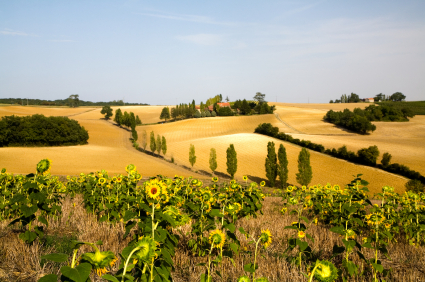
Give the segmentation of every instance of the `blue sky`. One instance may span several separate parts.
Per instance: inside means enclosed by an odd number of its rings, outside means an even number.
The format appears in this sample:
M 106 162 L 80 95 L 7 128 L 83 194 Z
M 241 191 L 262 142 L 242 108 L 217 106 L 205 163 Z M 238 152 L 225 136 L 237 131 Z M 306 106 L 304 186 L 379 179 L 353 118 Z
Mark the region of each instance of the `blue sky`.
M 304 103 L 326 103 L 352 91 L 365 99 L 379 93 L 390 94 L 401 90 L 410 101 L 425 99 L 425 1 L 330 1 L 135 1 L 18 1 L 0 0 L 0 97 L 55 99 L 63 99 L 72 94 L 79 94 L 81 100 L 106 101 L 123 99 L 127 102 L 148 103 L 154 105 L 167 105 L 189 102 L 193 99 L 198 103 L 220 93 L 231 100 L 251 98 L 258 92 L 265 93 L 268 101 Z

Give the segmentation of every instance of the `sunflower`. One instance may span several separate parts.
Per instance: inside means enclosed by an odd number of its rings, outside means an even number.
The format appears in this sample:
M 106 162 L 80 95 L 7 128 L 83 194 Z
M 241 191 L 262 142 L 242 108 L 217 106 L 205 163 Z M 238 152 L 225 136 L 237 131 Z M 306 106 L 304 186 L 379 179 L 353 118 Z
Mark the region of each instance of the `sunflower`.
M 242 276 L 238 278 L 237 281 L 238 282 L 251 282 L 250 278 L 247 276 Z
M 287 212 L 287 208 L 285 207 L 284 206 L 281 210 L 282 215 L 283 215 Z
M 106 179 L 102 177 L 102 179 L 101 177 L 98 181 L 98 183 L 102 185 L 106 183 Z
M 139 240 L 135 243 L 134 247 L 139 249 L 134 253 L 134 255 L 138 261 L 141 261 L 145 263 L 152 263 L 152 259 L 155 255 L 156 245 L 155 241 L 149 236 L 143 237 L 143 236 L 139 238 Z
M 117 176 L 119 177 L 116 177 L 116 182 L 121 183 L 123 179 L 121 176 Z
M 203 210 L 207 213 L 208 213 L 210 212 L 212 208 L 210 203 L 209 202 L 205 202 L 204 205 L 204 206 Z
M 246 181 L 248 180 L 248 178 L 245 174 L 245 176 L 243 176 L 243 180 Z
M 266 249 L 272 242 L 272 237 L 271 233 L 268 228 L 267 230 L 261 230 L 261 232 L 260 239 Z
M 288 186 L 286 190 L 288 191 L 286 192 L 292 192 L 293 191 L 295 187 L 293 186 Z
M 346 230 L 346 232 L 347 238 L 351 238 L 354 239 L 356 235 L 356 233 L 351 229 L 350 229 Z
M 161 195 L 161 189 L 158 185 L 154 184 L 151 184 L 146 186 L 145 190 L 148 196 L 149 197 L 155 200 L 156 199 Z
M 260 184 L 260 186 L 264 187 L 266 183 L 264 182 L 266 181 L 261 181 Z
M 114 265 L 117 260 L 117 259 L 113 252 L 109 251 L 101 252 L 98 249 L 94 252 L 86 253 L 81 256 L 81 261 L 90 263 L 93 267 L 93 270 L 95 270 L 98 276 L 101 276 L 107 272 L 106 267 L 109 267 Z
M 127 165 L 126 170 L 129 174 L 131 171 L 135 171 L 136 170 L 136 166 L 132 164 L 128 164 L 130 165 Z
M 315 266 L 316 270 L 314 272 L 314 279 L 315 277 L 318 281 L 325 282 L 330 282 L 335 281 L 338 277 L 338 271 L 336 267 L 330 261 L 324 260 L 323 261 L 317 260 Z
M 37 174 L 39 174 L 43 175 L 48 174 L 51 168 L 52 161 L 48 159 L 43 159 L 38 163 L 36 168 L 37 172 Z
M 212 176 L 212 181 L 215 182 L 217 182 L 219 180 L 218 177 L 214 176 L 213 178 Z
M 209 237 L 209 241 L 212 246 L 217 248 L 221 248 L 224 246 L 225 240 L 225 234 L 221 231 L 218 229 L 211 232 Z
M 304 238 L 306 234 L 304 231 L 300 230 L 299 232 L 298 230 L 298 237 L 300 238 Z
M 2 174 L 6 173 L 6 168 L 2 168 L 1 172 Z

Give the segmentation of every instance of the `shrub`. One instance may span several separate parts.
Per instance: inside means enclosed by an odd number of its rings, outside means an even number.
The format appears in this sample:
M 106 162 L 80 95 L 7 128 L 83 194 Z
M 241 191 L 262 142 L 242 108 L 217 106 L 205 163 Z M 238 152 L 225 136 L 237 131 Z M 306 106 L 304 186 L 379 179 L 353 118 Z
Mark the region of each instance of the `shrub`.
M 217 115 L 215 111 L 212 111 L 211 113 L 211 117 L 216 117 Z
M 16 116 L 5 116 L 0 119 L 0 147 L 11 146 L 51 146 L 78 145 L 87 144 L 89 137 L 87 130 L 83 127 L 75 120 L 70 119 L 67 117 L 46 117 L 43 115 L 36 114 L 36 115 L 20 117 Z
M 392 156 L 392 155 L 387 152 L 385 153 L 384 153 L 382 158 L 381 163 L 385 169 L 386 166 L 387 168 L 390 163 Z
M 409 181 L 405 184 L 406 190 L 407 191 L 411 191 L 417 193 L 421 192 L 425 192 L 425 188 L 424 184 L 420 183 L 422 182 L 416 179 L 413 179 Z
M 377 158 L 379 157 L 379 151 L 377 146 L 375 145 L 376 146 L 371 146 L 367 148 L 360 149 L 358 152 L 358 158 L 360 162 L 367 165 L 374 166 L 376 165 Z

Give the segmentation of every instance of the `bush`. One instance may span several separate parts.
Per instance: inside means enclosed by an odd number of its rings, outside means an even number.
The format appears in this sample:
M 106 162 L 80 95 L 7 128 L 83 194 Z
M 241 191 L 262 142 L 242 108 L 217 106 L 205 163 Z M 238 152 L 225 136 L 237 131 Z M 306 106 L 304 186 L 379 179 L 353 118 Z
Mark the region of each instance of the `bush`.
M 392 156 L 392 155 L 387 152 L 385 153 L 384 153 L 382 158 L 381 163 L 384 168 L 385 168 L 386 166 L 387 168 L 390 163 Z
M 218 114 L 220 116 L 233 116 L 233 111 L 228 107 L 221 107 L 220 109 L 219 107 Z
M 216 117 L 217 115 L 215 111 L 212 111 L 211 113 L 211 117 Z
M 52 146 L 75 145 L 80 145 L 87 144 L 89 137 L 87 130 L 83 127 L 75 120 L 70 119 L 67 117 L 46 117 L 43 115 L 36 114 L 36 115 L 20 117 L 16 116 L 4 116 L 0 121 L 0 147 L 15 146 Z
M 278 127 L 274 127 L 269 123 L 264 123 L 262 124 L 261 124 L 255 129 L 255 133 L 258 133 L 274 137 L 276 137 L 279 132 L 279 128 Z
M 407 191 L 411 191 L 417 193 L 421 192 L 425 192 L 425 188 L 424 184 L 420 183 L 422 182 L 416 179 L 413 179 L 409 181 L 405 184 L 406 190 Z
M 367 148 L 360 149 L 358 152 L 358 158 L 361 163 L 372 166 L 376 166 L 376 162 L 378 157 L 379 157 L 379 151 L 377 146 L 375 145 L 376 146 L 371 146 Z

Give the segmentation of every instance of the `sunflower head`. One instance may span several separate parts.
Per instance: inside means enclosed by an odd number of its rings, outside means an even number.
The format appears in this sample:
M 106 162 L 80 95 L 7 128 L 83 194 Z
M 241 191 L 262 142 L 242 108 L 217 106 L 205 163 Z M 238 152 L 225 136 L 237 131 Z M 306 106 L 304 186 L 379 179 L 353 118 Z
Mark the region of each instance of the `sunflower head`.
M 299 233 L 297 234 L 299 238 L 304 238 L 306 234 L 304 231 L 301 230 L 297 232 Z
M 216 248 L 221 248 L 224 246 L 225 240 L 225 234 L 220 230 L 218 229 L 211 232 L 209 237 L 209 241 L 212 246 Z
M 245 174 L 243 177 L 244 182 L 245 181 L 249 180 L 248 179 L 248 178 Z
M 2 168 L 1 172 L 2 174 L 6 173 L 6 168 Z
M 212 181 L 215 182 L 217 182 L 219 180 L 218 177 L 214 176 L 213 178 L 212 176 Z
M 130 165 L 127 165 L 126 170 L 129 174 L 131 171 L 135 171 L 136 170 L 136 166 L 132 164 L 128 164 Z
M 319 260 L 315 262 L 317 267 L 314 273 L 314 279 L 315 277 L 318 281 L 325 282 L 330 282 L 335 281 L 338 277 L 338 271 L 336 267 L 329 261 L 325 260 L 321 261 Z
M 281 210 L 282 215 L 283 215 L 287 212 L 287 208 L 285 207 L 284 206 Z
M 52 161 L 48 159 L 43 159 L 38 163 L 36 168 L 37 172 L 37 174 L 39 174 L 43 175 L 48 174 L 51 168 Z
M 270 231 L 268 230 L 270 229 L 266 229 L 261 231 L 260 239 L 266 249 L 272 242 L 272 236 Z
M 102 177 L 102 179 L 101 177 L 98 181 L 98 183 L 102 185 L 106 183 L 106 179 Z
M 247 276 L 242 276 L 238 278 L 237 281 L 238 282 L 251 282 L 250 278 Z
M 159 180 L 155 178 L 156 179 L 152 179 L 148 182 L 146 182 L 145 190 L 147 197 L 153 200 L 160 200 L 161 198 L 161 194 L 167 194 L 166 188 L 166 184 Z M 168 197 L 166 197 L 164 198 L 168 200 Z
M 113 252 L 109 251 L 102 252 L 98 251 L 94 251 L 96 252 L 84 253 L 81 257 L 81 261 L 90 263 L 95 271 L 100 276 L 105 273 L 107 272 L 106 267 L 109 267 L 114 265 L 117 260 L 117 259 Z
M 147 237 L 142 237 L 135 243 L 134 247 L 139 249 L 134 253 L 134 254 L 137 260 L 146 263 L 152 263 L 152 259 L 155 255 L 156 245 L 155 241 L 149 236 L 145 236 Z
M 260 186 L 264 187 L 266 183 L 264 182 L 266 181 L 261 181 L 260 184 Z

